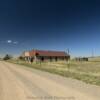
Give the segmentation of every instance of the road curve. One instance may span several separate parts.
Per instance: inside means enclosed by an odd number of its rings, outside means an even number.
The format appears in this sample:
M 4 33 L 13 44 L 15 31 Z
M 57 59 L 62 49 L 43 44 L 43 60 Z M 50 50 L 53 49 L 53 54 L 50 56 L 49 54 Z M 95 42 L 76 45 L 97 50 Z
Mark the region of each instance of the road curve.
M 0 61 L 0 100 L 100 100 L 100 87 L 86 84 L 82 82 L 73 79 L 67 78 L 65 78 L 57 75 L 53 75 L 49 73 L 40 71 L 26 67 L 19 65 L 13 64 L 6 62 Z

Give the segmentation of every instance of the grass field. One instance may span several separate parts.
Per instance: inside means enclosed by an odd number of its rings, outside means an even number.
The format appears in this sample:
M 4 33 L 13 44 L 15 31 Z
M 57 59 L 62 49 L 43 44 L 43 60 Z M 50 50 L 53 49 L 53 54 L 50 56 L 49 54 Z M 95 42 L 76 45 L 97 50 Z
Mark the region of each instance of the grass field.
M 25 65 L 25 66 L 41 70 L 56 74 L 61 75 L 65 77 L 69 77 L 83 81 L 90 84 L 99 85 L 100 87 L 100 62 L 98 61 L 92 61 L 94 60 L 86 62 L 82 62 L 70 61 L 69 63 L 65 62 L 51 62 L 41 63 L 41 64 L 39 63 L 35 64 L 37 63 L 30 64 L 24 61 L 14 60 L 13 60 L 8 61 L 14 63 L 18 64 Z

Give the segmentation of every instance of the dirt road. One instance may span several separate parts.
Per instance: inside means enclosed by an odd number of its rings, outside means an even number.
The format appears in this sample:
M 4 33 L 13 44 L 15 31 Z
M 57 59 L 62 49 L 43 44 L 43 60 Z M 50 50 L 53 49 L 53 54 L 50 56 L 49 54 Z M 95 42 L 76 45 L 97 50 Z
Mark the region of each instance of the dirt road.
M 40 71 L 19 65 L 9 63 L 1 61 L 0 62 L 0 100 L 100 100 L 100 87 L 95 86 L 91 85 L 88 85 L 84 83 L 73 79 L 61 77 L 61 76 L 49 74 L 50 73 Z

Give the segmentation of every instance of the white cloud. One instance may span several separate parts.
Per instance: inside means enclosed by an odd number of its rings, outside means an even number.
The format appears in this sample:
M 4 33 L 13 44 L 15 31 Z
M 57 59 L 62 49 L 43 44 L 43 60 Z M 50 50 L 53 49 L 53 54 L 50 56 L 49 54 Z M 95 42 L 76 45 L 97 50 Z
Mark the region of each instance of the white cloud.
M 18 41 L 7 40 L 6 43 L 11 44 L 18 44 Z
M 12 40 L 7 40 L 7 43 L 12 43 Z
M 14 42 L 12 43 L 14 44 L 18 44 L 18 42 L 16 41 Z
M 20 43 L 18 41 L 14 41 L 9 39 L 10 40 L 1 41 L 0 39 L 0 43 L 6 44 L 4 43 L 8 44 L 11 44 L 16 45 Z

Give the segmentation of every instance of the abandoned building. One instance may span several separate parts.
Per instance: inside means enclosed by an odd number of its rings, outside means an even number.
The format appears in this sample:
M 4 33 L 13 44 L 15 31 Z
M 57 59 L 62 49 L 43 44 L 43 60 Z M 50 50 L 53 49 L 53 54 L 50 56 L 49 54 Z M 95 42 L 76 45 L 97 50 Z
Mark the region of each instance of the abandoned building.
M 26 61 L 34 62 L 35 61 L 65 61 L 63 60 L 68 61 L 70 59 L 70 55 L 63 51 L 53 51 L 39 50 L 30 50 L 32 51 L 27 51 L 23 53 L 23 57 L 24 57 Z

